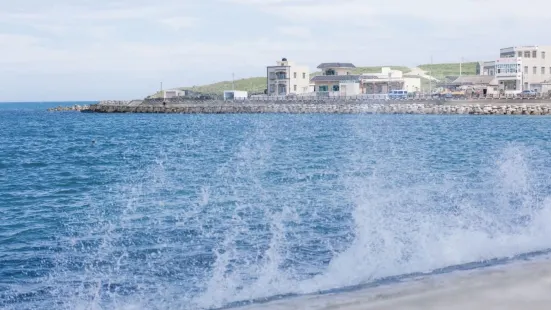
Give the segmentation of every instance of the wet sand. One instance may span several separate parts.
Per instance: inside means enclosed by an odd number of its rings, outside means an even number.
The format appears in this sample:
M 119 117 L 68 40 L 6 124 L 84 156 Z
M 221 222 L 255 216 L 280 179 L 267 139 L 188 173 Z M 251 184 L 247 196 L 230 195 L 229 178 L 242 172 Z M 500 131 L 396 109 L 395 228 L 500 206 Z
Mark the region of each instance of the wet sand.
M 402 283 L 357 291 L 316 296 L 305 296 L 263 304 L 247 306 L 241 309 L 288 310 L 292 309 L 355 310 L 386 309 L 425 310 L 430 309 L 457 310 L 461 309 L 478 310 L 500 309 L 539 310 L 551 310 L 551 260 L 545 260 L 512 264 L 476 270 L 456 272 L 451 274 L 426 277 L 412 280 Z

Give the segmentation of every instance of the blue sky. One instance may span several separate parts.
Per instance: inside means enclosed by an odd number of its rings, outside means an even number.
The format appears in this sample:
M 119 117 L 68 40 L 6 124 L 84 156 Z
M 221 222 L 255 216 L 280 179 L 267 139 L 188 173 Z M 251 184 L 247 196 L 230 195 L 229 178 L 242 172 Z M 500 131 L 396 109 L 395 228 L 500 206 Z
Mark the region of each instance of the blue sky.
M 462 56 L 466 61 L 496 59 L 501 47 L 530 44 L 549 45 L 551 40 L 547 34 L 551 18 L 551 2 L 544 0 L 511 1 L 507 0 L 465 0 L 457 1 L 437 0 L 209 0 L 18 0 L 0 2 L 0 101 L 25 101 L 122 99 L 141 98 L 156 91 L 161 81 L 166 88 L 197 85 L 230 79 L 233 71 L 237 78 L 265 75 L 265 66 L 283 57 L 310 66 L 312 71 L 320 62 L 352 62 L 357 65 L 400 65 L 413 66 L 430 62 L 431 54 L 435 62 L 458 62 Z M 528 10 L 516 9 L 520 5 Z

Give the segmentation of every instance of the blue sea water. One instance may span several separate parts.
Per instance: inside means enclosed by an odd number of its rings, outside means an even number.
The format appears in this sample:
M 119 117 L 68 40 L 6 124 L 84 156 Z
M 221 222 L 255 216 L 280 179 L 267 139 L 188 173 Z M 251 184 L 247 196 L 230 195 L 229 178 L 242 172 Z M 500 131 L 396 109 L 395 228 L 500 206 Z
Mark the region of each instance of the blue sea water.
M 389 277 L 444 268 L 551 249 L 551 117 L 510 116 L 330 115 L 176 115 L 49 113 L 41 106 L 26 108 L 0 106 L 0 309 L 210 309 L 237 305 L 241 302 L 291 294 L 307 294 L 373 283 Z

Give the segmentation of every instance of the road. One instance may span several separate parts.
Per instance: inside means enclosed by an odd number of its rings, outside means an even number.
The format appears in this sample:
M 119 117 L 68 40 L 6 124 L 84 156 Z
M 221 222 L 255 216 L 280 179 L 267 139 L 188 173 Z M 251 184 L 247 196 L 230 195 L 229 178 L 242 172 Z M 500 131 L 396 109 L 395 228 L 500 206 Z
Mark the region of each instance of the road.
M 415 68 L 410 68 L 411 71 L 406 75 L 417 75 L 430 80 L 437 81 L 439 80 L 427 74 L 426 71 L 425 71 L 418 67 L 413 67 Z

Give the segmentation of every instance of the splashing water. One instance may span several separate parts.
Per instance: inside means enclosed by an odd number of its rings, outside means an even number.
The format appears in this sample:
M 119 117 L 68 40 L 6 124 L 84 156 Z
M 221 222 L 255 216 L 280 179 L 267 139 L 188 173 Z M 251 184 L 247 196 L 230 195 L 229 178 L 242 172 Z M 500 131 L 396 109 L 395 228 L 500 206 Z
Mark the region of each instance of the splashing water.
M 158 150 L 135 164 L 149 140 L 124 151 L 128 159 L 113 178 L 121 180 L 108 186 L 100 195 L 84 194 L 79 207 L 58 213 L 62 226 L 56 228 L 56 245 L 51 252 L 53 266 L 45 276 L 36 278 L 29 298 L 17 284 L 2 293 L 12 301 L 0 305 L 9 309 L 24 305 L 29 308 L 94 309 L 205 309 L 239 305 L 243 302 L 290 294 L 306 294 L 375 282 L 386 277 L 434 270 L 445 267 L 550 249 L 551 193 L 549 178 L 549 146 L 544 139 L 528 140 L 512 128 L 523 128 L 524 123 L 513 126 L 503 119 L 495 119 L 490 127 L 481 119 L 379 116 L 347 117 L 324 116 L 252 118 L 224 118 L 213 126 L 211 117 L 188 119 L 189 136 L 162 141 Z M 181 119 L 165 120 L 168 130 L 181 127 Z M 153 131 L 149 122 L 143 122 L 145 137 Z M 492 128 L 502 129 L 501 136 L 491 136 Z

